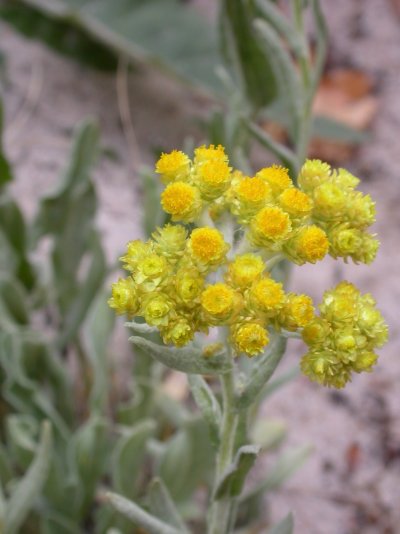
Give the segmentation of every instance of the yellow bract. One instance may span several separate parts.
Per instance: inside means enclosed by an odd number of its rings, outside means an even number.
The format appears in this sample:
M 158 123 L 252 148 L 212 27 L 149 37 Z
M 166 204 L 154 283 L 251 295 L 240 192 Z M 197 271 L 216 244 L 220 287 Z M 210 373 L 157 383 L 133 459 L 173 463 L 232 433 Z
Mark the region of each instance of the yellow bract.
M 252 241 L 256 245 L 262 246 L 267 245 L 271 242 L 276 242 L 287 237 L 291 230 L 291 222 L 288 214 L 278 207 L 266 207 L 259 211 L 252 221 L 251 226 L 251 232 L 250 237 Z
M 254 283 L 250 291 L 250 300 L 257 309 L 265 313 L 274 312 L 282 307 L 284 302 L 285 297 L 282 284 L 275 281 L 269 278 L 265 278 Z
M 256 323 L 245 323 L 238 326 L 234 331 L 232 339 L 237 352 L 244 353 L 250 357 L 255 356 L 261 353 L 269 342 L 268 334 L 265 328 Z
M 283 210 L 284 210 L 292 216 L 295 217 L 303 217 L 308 216 L 311 212 L 312 206 L 312 202 L 309 196 L 298 189 L 293 187 L 285 190 L 279 197 L 279 202 Z
M 230 263 L 228 267 L 228 272 L 227 279 L 235 286 L 242 288 L 248 287 L 255 280 L 261 275 L 265 268 L 264 263 L 260 256 L 250 253 L 242 255 L 236 257 L 233 262 Z
M 201 295 L 201 304 L 206 313 L 214 318 L 221 319 L 227 319 L 233 311 L 234 303 L 234 297 L 235 295 L 233 289 L 227 285 L 222 283 L 208 286 Z
M 201 202 L 199 192 L 197 188 L 186 183 L 178 181 L 167 186 L 161 196 L 161 205 L 166 212 L 172 215 L 172 220 L 180 220 L 186 222 L 192 222 L 200 215 L 201 209 Z
M 289 176 L 288 169 L 277 165 L 273 165 L 273 166 L 262 169 L 255 175 L 265 181 L 270 187 L 274 194 L 278 195 L 284 190 L 293 186 L 293 182 Z
M 170 153 L 163 153 L 156 164 L 156 172 L 161 175 L 163 181 L 167 182 L 182 179 L 186 176 L 189 171 L 190 167 L 190 160 L 187 155 L 180 151 L 174 150 Z
M 193 255 L 194 259 L 206 265 L 215 265 L 221 263 L 224 259 L 229 247 L 225 242 L 222 234 L 218 230 L 207 227 L 195 229 L 192 233 L 189 242 L 189 249 Z

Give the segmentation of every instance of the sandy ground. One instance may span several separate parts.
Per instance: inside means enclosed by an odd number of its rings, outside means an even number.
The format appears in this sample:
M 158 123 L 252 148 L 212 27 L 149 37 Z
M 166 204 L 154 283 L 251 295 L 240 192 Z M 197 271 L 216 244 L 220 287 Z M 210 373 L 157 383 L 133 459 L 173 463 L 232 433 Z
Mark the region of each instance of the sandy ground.
M 371 139 L 346 166 L 365 179 L 361 187 L 377 200 L 378 219 L 376 227 L 383 245 L 373 267 L 345 265 L 327 260 L 321 265 L 295 269 L 291 287 L 311 294 L 318 302 L 324 289 L 345 277 L 375 295 L 390 325 L 391 341 L 383 350 L 379 365 L 373 374 L 360 376 L 343 392 L 328 392 L 300 377 L 274 397 L 263 409 L 265 416 L 283 419 L 290 428 L 288 445 L 312 443 L 315 450 L 309 461 L 269 503 L 272 518 L 277 519 L 294 510 L 297 534 L 395 534 L 400 532 L 400 372 L 398 315 L 400 252 L 397 236 L 400 220 L 399 202 L 400 106 L 400 21 L 391 9 L 389 0 L 324 0 L 323 4 L 329 20 L 332 58 L 339 64 L 348 64 L 363 69 L 374 77 L 379 95 L 380 109 L 373 126 Z M 4 90 L 6 113 L 5 147 L 14 166 L 17 178 L 14 188 L 29 215 L 33 215 L 37 197 L 54 184 L 66 158 L 72 129 L 83 117 L 94 115 L 100 122 L 103 145 L 116 155 L 112 158 L 103 157 L 95 173 L 100 205 L 98 220 L 110 258 L 115 258 L 127 241 L 139 235 L 141 214 L 138 182 L 134 170 L 139 161 L 132 161 L 132 152 L 122 131 L 118 110 L 115 76 L 88 70 L 51 52 L 41 45 L 24 39 L 7 26 L 0 24 L 0 50 L 7 55 L 7 80 Z M 142 162 L 153 163 L 152 149 L 159 146 L 174 147 L 181 146 L 186 136 L 200 137 L 195 119 L 207 110 L 208 103 L 152 71 L 142 68 L 131 75 L 129 85 L 132 112 Z M 286 365 L 292 365 L 298 357 L 298 348 L 292 343 Z

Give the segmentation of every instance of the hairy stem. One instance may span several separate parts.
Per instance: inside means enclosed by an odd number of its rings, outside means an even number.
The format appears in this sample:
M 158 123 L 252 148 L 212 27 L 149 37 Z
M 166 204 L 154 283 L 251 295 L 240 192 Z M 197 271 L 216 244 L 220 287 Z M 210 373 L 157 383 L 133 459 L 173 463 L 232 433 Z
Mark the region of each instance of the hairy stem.
M 222 476 L 231 463 L 233 458 L 234 448 L 238 418 L 234 405 L 234 378 L 233 371 L 231 371 L 221 376 L 222 395 L 223 405 L 223 415 L 221 433 L 221 439 L 216 461 L 216 470 L 214 488 L 214 494 Z M 228 497 L 224 497 L 212 503 L 211 512 L 209 519 L 209 523 L 208 534 L 229 534 L 229 525 L 233 522 L 231 517 L 234 504 L 234 500 Z

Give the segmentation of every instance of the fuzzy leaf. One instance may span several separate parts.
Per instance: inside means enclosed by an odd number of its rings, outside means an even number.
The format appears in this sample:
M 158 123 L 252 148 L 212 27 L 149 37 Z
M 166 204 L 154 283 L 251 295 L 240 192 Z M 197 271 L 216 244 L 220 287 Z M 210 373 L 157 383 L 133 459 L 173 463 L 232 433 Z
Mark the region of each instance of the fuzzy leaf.
M 271 343 L 271 345 L 264 355 L 258 358 L 254 367 L 253 367 L 249 377 L 243 388 L 242 392 L 237 399 L 237 407 L 240 409 L 244 409 L 251 405 L 262 391 L 264 387 L 275 371 L 283 356 L 286 346 L 286 340 L 278 335 Z
M 215 495 L 216 499 L 236 497 L 240 495 L 247 475 L 251 468 L 252 468 L 261 448 L 255 445 L 247 445 L 240 447 L 236 454 L 233 462 L 221 479 L 218 484 Z
M 282 45 L 278 33 L 267 23 L 261 19 L 257 19 L 254 23 L 255 30 L 261 42 L 265 48 L 265 54 L 271 58 L 272 64 L 279 86 L 280 94 L 284 96 L 287 106 L 290 110 L 291 125 L 290 132 L 293 137 L 298 128 L 303 102 L 303 94 L 298 74 L 289 54 Z
M 286 451 L 277 461 L 274 465 L 265 479 L 254 488 L 250 490 L 241 497 L 240 501 L 244 503 L 255 496 L 262 493 L 270 491 L 279 487 L 301 466 L 311 453 L 312 449 L 310 446 L 304 446 Z
M 220 91 L 220 85 L 214 71 L 219 59 L 216 30 L 197 13 L 177 0 L 102 0 L 60 0 L 56 2 L 45 0 L 25 0 L 17 3 L 22 5 L 26 4 L 44 12 L 47 16 L 81 29 L 90 36 L 108 47 L 118 55 L 122 55 L 134 61 L 149 62 L 172 76 L 192 85 L 214 93 Z M 43 38 L 41 32 L 32 23 L 32 31 L 36 31 L 39 38 Z M 47 43 L 58 42 L 57 34 L 54 39 L 47 39 Z
M 220 24 L 221 43 L 224 56 L 228 66 L 233 74 L 242 91 L 255 108 L 265 106 L 275 99 L 277 93 L 276 78 L 271 63 L 270 55 L 264 53 L 263 48 L 256 37 L 252 26 L 253 8 L 250 3 L 243 0 L 223 0 L 221 9 Z
M 232 364 L 224 351 L 211 357 L 205 357 L 200 349 L 194 348 L 189 348 L 185 347 L 180 349 L 162 345 L 153 342 L 137 336 L 133 336 L 129 339 L 134 345 L 138 347 L 154 359 L 173 369 L 190 374 L 220 374 L 225 372 L 231 368 Z
M 39 445 L 34 459 L 28 471 L 17 485 L 7 504 L 4 520 L 5 534 L 13 534 L 18 532 L 47 479 L 51 460 L 52 442 L 52 434 L 50 422 L 45 421 L 42 426 L 41 437 Z
M 118 494 L 110 492 L 104 494 L 103 499 L 124 516 L 129 519 L 135 524 L 140 526 L 145 529 L 150 534 L 182 534 L 182 531 L 168 524 L 147 512 L 135 503 Z
M 219 442 L 219 434 L 221 422 L 221 409 L 219 404 L 212 391 L 204 379 L 198 375 L 189 375 L 188 380 L 191 391 L 195 401 L 208 425 L 210 433 L 210 437 L 214 445 L 217 446 Z
M 120 493 L 129 498 L 133 498 L 136 496 L 140 472 L 146 452 L 146 444 L 149 438 L 154 436 L 156 428 L 155 422 L 150 420 L 144 420 L 134 426 L 119 439 L 114 448 L 111 461 L 112 467 L 113 487 Z
M 188 531 L 169 493 L 168 489 L 160 478 L 154 478 L 151 483 L 149 489 L 149 504 L 151 512 L 165 522 L 178 529 L 183 533 L 187 533 Z

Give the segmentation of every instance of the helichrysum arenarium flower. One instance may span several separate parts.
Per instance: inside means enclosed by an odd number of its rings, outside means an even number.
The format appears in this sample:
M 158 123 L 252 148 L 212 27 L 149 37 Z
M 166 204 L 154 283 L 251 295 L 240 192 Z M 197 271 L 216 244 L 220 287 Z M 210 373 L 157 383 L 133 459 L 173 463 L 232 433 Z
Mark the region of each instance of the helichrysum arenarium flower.
M 197 147 L 192 160 L 180 150 L 161 155 L 155 167 L 165 187 L 161 195 L 161 205 L 174 223 L 155 230 L 147 243 L 138 240 L 129 242 L 121 261 L 129 276 L 113 284 L 109 304 L 119 314 L 142 317 L 149 325 L 157 327 L 164 343 L 182 347 L 191 342 L 197 332 L 207 333 L 210 327 L 225 327 L 228 331 L 227 339 L 235 353 L 253 357 L 263 352 L 274 329 L 278 333 L 299 332 L 310 349 L 301 359 L 301 369 L 310 379 L 328 386 L 343 387 L 355 372 L 370 371 L 377 359 L 375 350 L 387 341 L 387 327 L 371 296 L 361 294 L 352 284 L 345 282 L 325 293 L 317 315 L 310 296 L 285 291 L 283 285 L 272 278 L 268 268 L 269 262 L 285 258 L 299 265 L 321 261 L 328 254 L 335 258 L 351 259 L 355 262 L 370 263 L 375 257 L 379 244 L 374 235 L 367 232 L 375 217 L 375 206 L 371 198 L 356 190 L 360 180 L 344 169 L 332 170 L 329 165 L 318 160 L 307 160 L 299 174 L 297 188 L 292 181 L 287 169 L 275 165 L 261 169 L 252 177 L 231 168 L 223 146 Z M 222 232 L 229 214 L 241 228 L 239 243 L 229 241 Z M 204 355 L 211 358 L 222 347 L 212 344 L 204 349 Z M 213 221 L 208 225 L 201 224 L 201 220 L 209 220 Z

